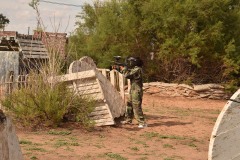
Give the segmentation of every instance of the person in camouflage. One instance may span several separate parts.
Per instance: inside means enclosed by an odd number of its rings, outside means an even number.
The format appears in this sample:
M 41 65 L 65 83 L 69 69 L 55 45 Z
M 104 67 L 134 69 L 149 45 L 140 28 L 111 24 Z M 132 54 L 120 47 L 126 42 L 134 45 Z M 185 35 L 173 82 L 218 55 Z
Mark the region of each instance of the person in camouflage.
M 130 79 L 131 86 L 129 96 L 127 103 L 126 111 L 125 116 L 125 121 L 123 121 L 123 124 L 131 124 L 134 117 L 138 121 L 139 125 L 138 127 L 141 128 L 147 127 L 142 109 L 142 103 L 143 91 L 142 86 L 143 88 L 142 73 L 142 62 L 139 58 L 135 58 L 131 57 L 127 59 L 129 68 L 125 67 L 124 68 L 122 72 L 125 78 Z

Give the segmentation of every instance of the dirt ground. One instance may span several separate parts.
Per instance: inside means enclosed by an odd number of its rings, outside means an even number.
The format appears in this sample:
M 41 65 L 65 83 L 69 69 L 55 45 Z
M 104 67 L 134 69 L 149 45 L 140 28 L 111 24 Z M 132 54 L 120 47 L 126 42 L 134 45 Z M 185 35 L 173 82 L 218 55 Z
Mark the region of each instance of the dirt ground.
M 147 119 L 148 127 L 143 129 L 138 129 L 135 121 L 135 125 L 120 125 L 103 127 L 99 127 L 90 132 L 69 124 L 67 127 L 35 132 L 25 131 L 21 129 L 17 129 L 17 133 L 21 145 L 22 151 L 26 160 L 60 160 L 64 159 L 73 160 L 109 160 L 113 159 L 118 160 L 207 160 L 209 140 L 211 133 L 217 117 L 227 101 L 225 100 L 211 100 L 161 97 L 147 94 L 144 94 L 143 103 L 143 110 Z

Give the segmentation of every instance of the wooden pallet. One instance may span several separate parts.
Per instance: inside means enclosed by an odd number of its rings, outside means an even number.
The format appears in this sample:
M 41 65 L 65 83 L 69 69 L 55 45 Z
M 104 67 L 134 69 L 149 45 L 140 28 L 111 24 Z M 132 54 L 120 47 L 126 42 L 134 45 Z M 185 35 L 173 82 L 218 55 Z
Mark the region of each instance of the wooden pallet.
M 37 40 L 20 39 L 18 39 L 19 45 L 21 49 L 23 56 L 23 58 L 34 59 L 47 59 L 49 58 L 47 50 L 45 47 L 45 45 L 41 42 L 43 41 Z

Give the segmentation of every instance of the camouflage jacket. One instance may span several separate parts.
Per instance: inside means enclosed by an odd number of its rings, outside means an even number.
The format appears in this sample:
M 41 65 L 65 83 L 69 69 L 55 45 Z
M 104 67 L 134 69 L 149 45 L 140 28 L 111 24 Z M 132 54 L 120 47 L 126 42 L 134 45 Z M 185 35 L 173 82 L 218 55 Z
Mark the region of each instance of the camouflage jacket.
M 123 71 L 124 77 L 127 77 L 125 78 L 130 79 L 131 85 L 133 90 L 136 87 L 141 88 L 143 87 L 142 74 L 142 68 L 137 66 L 135 66 L 135 67 L 129 70 L 125 70 Z

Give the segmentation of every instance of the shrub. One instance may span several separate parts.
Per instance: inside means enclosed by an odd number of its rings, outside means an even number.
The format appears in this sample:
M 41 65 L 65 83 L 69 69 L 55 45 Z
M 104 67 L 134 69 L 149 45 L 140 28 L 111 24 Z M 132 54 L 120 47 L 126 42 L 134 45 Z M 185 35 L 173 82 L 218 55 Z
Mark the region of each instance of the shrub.
M 12 93 L 6 96 L 4 100 L 1 101 L 3 106 L 11 112 L 12 112 L 17 121 L 21 122 L 23 125 L 28 126 L 36 127 L 37 126 L 58 126 L 63 120 L 66 114 L 73 113 L 74 119 L 82 124 L 86 127 L 89 127 L 94 124 L 89 118 L 89 114 L 94 110 L 95 102 L 92 100 L 77 94 L 75 94 L 63 83 L 57 83 L 53 84 L 48 82 L 41 74 L 32 74 L 30 79 L 28 81 L 28 85 L 18 90 L 13 91 Z

